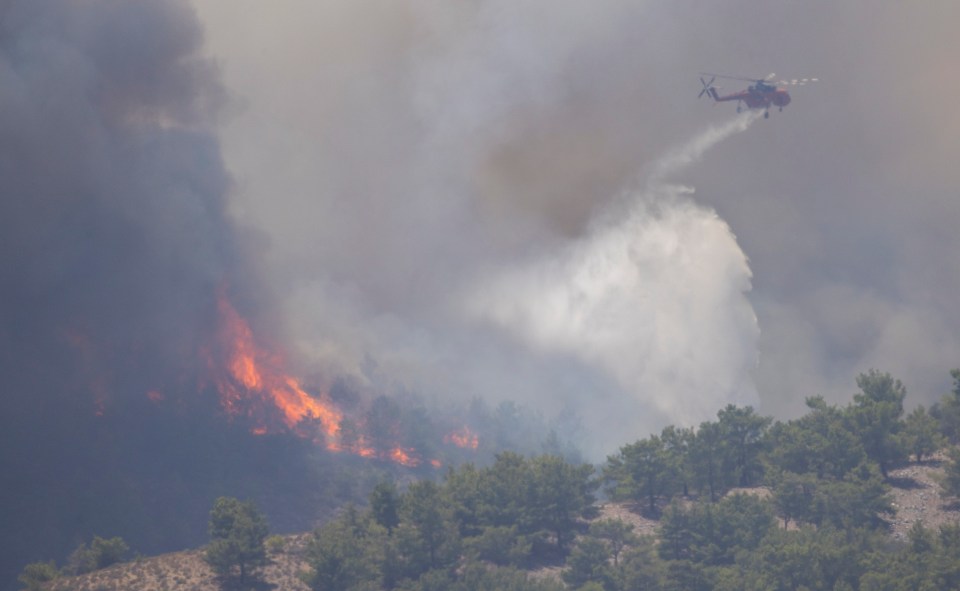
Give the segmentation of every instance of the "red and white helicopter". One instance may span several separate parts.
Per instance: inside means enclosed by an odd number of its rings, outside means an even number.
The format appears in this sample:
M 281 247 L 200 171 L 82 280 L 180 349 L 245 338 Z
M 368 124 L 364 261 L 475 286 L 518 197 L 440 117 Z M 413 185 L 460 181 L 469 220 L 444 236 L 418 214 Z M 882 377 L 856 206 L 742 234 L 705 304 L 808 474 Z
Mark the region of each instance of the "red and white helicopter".
M 705 73 L 701 73 L 700 80 L 703 86 L 698 98 L 706 94 L 713 98 L 715 102 L 737 101 L 737 112 L 740 113 L 743 105 L 750 109 L 765 109 L 764 117 L 768 119 L 770 106 L 777 106 L 781 112 L 785 106 L 791 102 L 791 98 L 785 86 L 801 86 L 818 81 L 818 78 L 808 78 L 788 80 L 780 80 L 774 83 L 775 74 L 772 73 L 766 77 L 761 79 Z M 716 78 L 720 78 L 747 81 L 752 83 L 746 90 L 723 96 L 719 95 L 716 88 L 713 84 Z M 710 76 L 710 81 L 705 81 L 704 76 Z

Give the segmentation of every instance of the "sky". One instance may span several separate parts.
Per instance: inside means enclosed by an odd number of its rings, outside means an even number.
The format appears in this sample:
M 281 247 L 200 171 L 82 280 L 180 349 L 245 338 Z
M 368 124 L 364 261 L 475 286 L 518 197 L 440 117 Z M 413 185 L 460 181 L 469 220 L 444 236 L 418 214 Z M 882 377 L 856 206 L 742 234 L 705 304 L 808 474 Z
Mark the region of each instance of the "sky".
M 255 229 L 288 339 L 300 351 L 303 370 L 348 374 L 382 389 L 405 387 L 430 396 L 521 400 L 551 413 L 570 408 L 583 416 L 596 452 L 673 423 L 696 424 L 729 403 L 751 404 L 767 415 L 798 415 L 811 394 L 841 403 L 851 399 L 856 375 L 875 367 L 904 381 L 911 405 L 939 400 L 960 357 L 960 315 L 952 298 L 960 286 L 957 240 L 960 122 L 952 107 L 960 85 L 952 67 L 960 45 L 950 28 L 960 8 L 949 0 L 914 3 L 869 1 L 784 3 L 665 1 L 398 2 L 194 0 L 204 31 L 204 52 L 216 65 L 226 95 L 217 134 L 232 181 L 230 209 L 240 224 Z M 663 175 L 664 163 L 738 121 L 732 105 L 696 100 L 702 71 L 753 77 L 819 77 L 820 83 L 791 90 L 794 102 L 766 120 L 752 120 Z M 720 93 L 740 90 L 744 83 L 722 79 Z

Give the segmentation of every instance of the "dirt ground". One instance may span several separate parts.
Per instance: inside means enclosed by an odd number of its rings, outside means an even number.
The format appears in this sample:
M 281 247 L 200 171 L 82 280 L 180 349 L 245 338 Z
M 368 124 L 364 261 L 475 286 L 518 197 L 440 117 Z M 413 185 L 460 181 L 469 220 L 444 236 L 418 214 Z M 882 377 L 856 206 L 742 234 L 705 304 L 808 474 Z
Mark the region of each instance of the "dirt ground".
M 135 560 L 81 576 L 63 578 L 53 582 L 47 589 L 51 591 L 220 591 L 221 587 L 214 573 L 203 559 L 203 550 L 191 550 Z M 309 591 L 308 587 L 298 578 L 298 573 L 307 568 L 303 554 L 309 534 L 298 534 L 284 537 L 284 550 L 270 556 L 271 564 L 263 568 L 260 583 L 253 587 L 259 591 Z

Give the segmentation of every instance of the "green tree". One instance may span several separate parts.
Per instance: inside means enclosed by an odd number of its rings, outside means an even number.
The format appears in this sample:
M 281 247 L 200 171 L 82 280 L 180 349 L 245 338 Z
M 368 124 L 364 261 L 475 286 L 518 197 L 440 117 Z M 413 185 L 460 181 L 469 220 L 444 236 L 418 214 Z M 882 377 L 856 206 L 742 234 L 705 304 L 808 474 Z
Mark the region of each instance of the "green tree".
M 590 478 L 593 472 L 592 466 L 586 464 L 574 465 L 557 456 L 544 455 L 533 458 L 530 462 L 532 482 L 529 492 L 527 511 L 531 532 L 542 531 L 549 532 L 556 541 L 556 545 L 562 552 L 574 537 L 578 519 L 587 515 L 593 505 L 594 499 L 592 492 L 597 485 Z
M 876 548 L 885 543 L 881 535 L 854 529 L 846 530 L 836 530 L 829 527 L 820 528 L 804 527 L 799 530 L 788 531 L 777 529 L 772 530 L 755 550 L 738 556 L 737 563 L 741 570 L 742 589 L 749 591 L 762 591 L 829 590 L 855 587 L 867 567 L 866 560 Z
M 751 551 L 758 547 L 761 541 L 773 528 L 773 514 L 768 502 L 748 494 L 734 494 L 714 504 L 694 505 L 687 510 L 675 505 L 661 520 L 661 557 L 672 560 L 687 559 L 710 566 L 733 564 L 736 553 L 743 550 Z
M 867 459 L 859 438 L 850 429 L 844 413 L 841 409 L 827 404 L 822 397 L 810 397 L 806 401 L 809 412 L 799 419 L 775 424 L 768 432 L 768 448 L 765 453 L 766 462 L 777 470 L 799 474 L 812 474 L 819 479 L 827 478 L 841 479 Z
M 530 463 L 521 455 L 511 452 L 502 452 L 496 455 L 494 464 L 483 471 L 480 477 L 480 496 L 477 508 L 477 520 L 480 525 L 505 526 L 517 525 L 521 533 L 531 533 L 532 527 L 529 512 L 533 477 Z
M 710 569 L 701 564 L 687 560 L 675 560 L 666 564 L 665 572 L 662 587 L 663 591 L 713 591 L 716 585 L 711 575 Z
M 564 591 L 565 587 L 561 583 L 548 578 L 543 580 L 538 580 L 528 577 L 524 572 L 511 568 L 490 568 L 487 564 L 469 563 L 462 570 L 462 575 L 458 576 L 458 580 L 447 587 L 443 588 L 443 591 Z
M 939 425 L 935 418 L 928 413 L 923 405 L 919 405 L 906 417 L 903 435 L 903 442 L 909 452 L 914 454 L 918 463 L 922 461 L 923 457 L 931 454 L 942 448 L 945 444 L 945 439 L 939 430 Z
M 672 471 L 666 449 L 660 437 L 654 435 L 648 438 L 622 447 L 617 455 L 609 456 L 603 472 L 604 479 L 613 485 L 607 489 L 614 499 L 646 500 L 650 512 L 655 512 L 657 499 L 672 492 L 671 484 L 675 482 L 671 477 Z
M 941 496 L 960 497 L 960 448 L 954 447 L 950 447 L 947 452 L 948 459 L 944 468 L 944 473 L 940 480 Z
M 122 561 L 129 551 L 129 547 L 123 539 L 119 537 L 105 539 L 95 535 L 90 544 L 82 544 L 70 555 L 65 571 L 73 575 L 77 575 L 92 572 Z
M 860 528 L 881 528 L 885 526 L 882 516 L 893 516 L 895 512 L 889 492 L 891 488 L 883 481 L 875 465 L 871 463 L 865 463 L 854 470 L 845 480 L 823 480 L 817 481 L 813 499 L 812 522 L 819 526 L 830 524 L 839 529 Z
M 314 591 L 347 591 L 355 589 L 378 587 L 381 576 L 380 566 L 384 560 L 383 552 L 386 542 L 386 530 L 372 520 L 369 514 L 363 514 L 350 506 L 340 518 L 314 531 L 306 551 L 306 559 L 311 569 L 301 578 Z
M 937 547 L 931 567 L 932 575 L 936 584 L 936 589 L 960 589 L 960 525 L 954 524 L 941 526 L 937 540 Z
M 518 535 L 518 528 L 514 526 L 489 526 L 483 528 L 480 534 L 465 539 L 464 544 L 469 554 L 476 559 L 487 561 L 502 566 L 510 565 L 519 566 L 526 562 L 530 556 L 532 545 L 526 537 Z
M 665 575 L 665 563 L 658 557 L 656 549 L 656 542 L 652 536 L 643 536 L 624 553 L 617 586 L 619 589 L 628 590 L 658 591 L 662 588 Z
M 947 438 L 949 442 L 955 444 L 960 443 L 960 369 L 953 369 L 950 373 L 953 380 L 953 387 L 950 393 L 943 396 L 940 402 L 936 404 L 931 408 L 930 413 L 938 422 L 941 433 Z
M 718 421 L 722 436 L 726 444 L 727 460 L 738 486 L 745 487 L 754 485 L 762 475 L 762 466 L 760 458 L 764 443 L 764 434 L 773 419 L 757 415 L 751 406 L 737 407 L 731 404 L 718 412 Z
M 813 509 L 814 493 L 817 487 L 817 478 L 813 473 L 797 474 L 786 471 L 778 471 L 769 476 L 773 492 L 773 503 L 777 513 L 784 520 L 784 528 L 792 521 L 812 523 L 815 519 Z
M 60 573 L 56 566 L 55 562 L 52 560 L 46 563 L 42 562 L 32 563 L 25 566 L 22 572 L 18 577 L 18 581 L 23 584 L 28 591 L 39 591 L 43 588 L 44 584 L 59 577 Z
M 691 460 L 691 449 L 696 436 L 693 428 L 680 428 L 670 425 L 663 429 L 660 436 L 664 446 L 664 451 L 668 466 L 668 472 L 675 482 L 678 489 L 685 497 L 689 495 L 689 486 L 694 479 Z
M 399 524 L 399 519 L 400 496 L 395 484 L 391 481 L 383 481 L 378 483 L 371 493 L 369 498 L 370 506 L 374 520 L 381 526 L 390 532 Z
M 411 485 L 403 496 L 401 504 L 401 521 L 395 533 L 405 575 L 410 578 L 416 578 L 429 570 L 448 568 L 455 562 L 460 553 L 460 536 L 449 505 L 445 500 L 438 485 L 430 481 L 418 481 Z
M 906 455 L 900 436 L 903 426 L 901 419 L 906 390 L 900 381 L 894 379 L 888 374 L 871 369 L 868 373 L 858 375 L 856 382 L 861 391 L 854 396 L 854 404 L 848 409 L 851 421 L 867 455 L 877 463 L 884 478 L 886 478 L 890 466 L 895 462 L 903 459 Z
M 709 494 L 710 501 L 716 501 L 727 488 L 727 482 L 724 468 L 725 456 L 723 435 L 719 424 L 715 422 L 703 422 L 699 427 L 690 445 L 689 458 L 689 463 L 693 477 L 693 482 L 702 494 L 705 489 Z
M 585 537 L 578 542 L 567 561 L 567 570 L 563 571 L 562 577 L 565 582 L 574 587 L 580 587 L 590 582 L 600 583 L 609 587 L 612 582 L 613 576 L 610 568 L 609 561 L 611 554 L 608 546 L 598 539 L 590 537 Z
M 455 470 L 451 468 L 446 475 L 444 486 L 444 492 L 451 506 L 454 518 L 459 525 L 461 537 L 466 537 L 479 535 L 485 526 L 480 521 L 490 516 L 494 513 L 493 507 L 488 509 L 486 496 L 491 493 L 488 489 L 487 472 L 478 470 L 473 463 L 465 463 Z M 516 527 L 515 523 L 513 526 L 504 525 L 501 527 Z
M 591 536 L 604 541 L 608 547 L 615 566 L 619 566 L 619 558 L 625 547 L 639 543 L 639 538 L 633 532 L 634 526 L 618 519 L 601 519 L 590 524 L 589 531 Z
M 267 563 L 266 551 L 264 542 L 269 532 L 265 517 L 251 501 L 243 502 L 231 497 L 219 497 L 215 502 L 210 514 L 208 530 L 211 540 L 206 549 L 205 560 L 218 574 L 224 577 L 232 576 L 234 568 L 238 569 L 240 586 L 245 583 L 248 575 L 254 574 L 257 569 Z
M 691 547 L 694 542 L 694 530 L 691 513 L 675 501 L 664 510 L 664 513 L 660 520 L 660 525 L 658 531 L 660 542 L 657 547 L 659 556 L 664 560 L 675 561 L 689 559 L 691 555 Z

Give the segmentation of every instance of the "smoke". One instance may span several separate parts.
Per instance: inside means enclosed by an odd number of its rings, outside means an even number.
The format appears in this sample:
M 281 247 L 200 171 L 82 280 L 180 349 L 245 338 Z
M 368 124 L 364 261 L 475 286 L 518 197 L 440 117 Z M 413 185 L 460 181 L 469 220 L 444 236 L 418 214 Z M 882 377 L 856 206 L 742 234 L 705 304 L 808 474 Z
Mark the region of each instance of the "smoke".
M 593 370 L 611 375 L 625 399 L 599 402 L 587 392 L 577 406 L 581 413 L 603 419 L 590 427 L 592 443 L 614 445 L 666 421 L 687 426 L 710 418 L 724 403 L 753 404 L 759 402 L 750 376 L 756 365 L 758 329 L 752 307 L 746 298 L 751 277 L 747 262 L 728 226 L 714 212 L 693 202 L 690 188 L 665 183 L 666 178 L 699 160 L 708 149 L 734 134 L 746 130 L 757 114 L 747 114 L 719 127 L 712 127 L 652 164 L 644 189 L 627 192 L 625 202 L 599 218 L 586 235 L 543 259 L 517 265 L 478 283 L 467 302 L 470 312 L 491 321 L 538 350 L 571 354 Z M 589 408 L 594 401 L 606 407 L 603 414 Z
M 163 0 L 130 3 L 107 0 L 16 0 L 0 3 L 0 278 L 0 473 L 5 474 L 0 500 L 0 587 L 6 587 L 26 562 L 62 557 L 91 535 L 121 535 L 140 551 L 153 552 L 203 541 L 204 518 L 213 494 L 236 483 L 247 459 L 230 464 L 233 452 L 250 447 L 217 418 L 217 401 L 203 386 L 204 350 L 215 344 L 218 289 L 226 289 L 236 306 L 262 324 L 269 310 L 247 236 L 226 212 L 230 183 L 214 131 L 217 113 L 225 98 L 212 63 L 201 55 L 202 29 L 187 2 Z
M 698 187 L 697 200 L 730 224 L 754 274 L 749 296 L 762 328 L 756 379 L 763 411 L 783 416 L 803 410 L 803 398 L 820 393 L 837 402 L 849 396 L 856 373 L 875 366 L 905 381 L 917 402 L 939 398 L 960 349 L 955 337 L 960 320 L 949 296 L 960 283 L 955 256 L 957 132 L 949 97 L 957 82 L 949 73 L 958 40 L 946 24 L 959 8 L 949 1 L 912 6 L 865 1 L 757 6 L 743 0 L 706 4 L 689 0 L 603 3 L 486 1 L 440 6 L 404 1 L 373 7 L 346 1 L 311 5 L 281 0 L 266 6 L 253 0 L 196 2 L 236 106 L 222 133 L 226 157 L 238 180 L 236 212 L 269 235 L 272 282 L 284 288 L 285 317 L 307 356 L 384 386 L 436 384 L 437 397 L 515 397 L 553 409 L 579 398 L 607 406 L 620 385 L 574 368 L 589 363 L 581 353 L 551 359 L 526 336 L 504 338 L 504 331 L 463 317 L 463 294 L 505 270 L 540 269 L 558 253 L 586 248 L 616 196 L 641 169 L 645 179 L 656 175 L 652 163 L 680 137 L 691 137 L 729 108 L 696 101 L 698 71 L 713 70 L 748 76 L 820 77 L 820 84 L 792 90 L 792 104 L 686 170 L 684 182 Z M 916 109 L 917 89 L 938 89 L 923 96 L 928 108 Z
M 270 266 L 274 285 L 282 285 L 289 333 L 295 336 L 304 366 L 328 375 L 345 374 L 379 392 L 413 391 L 431 400 L 512 400 L 531 405 L 550 417 L 570 412 L 583 417 L 591 451 L 597 456 L 666 422 L 704 419 L 725 402 L 755 400 L 747 374 L 755 359 L 755 322 L 743 294 L 749 287 L 749 269 L 728 227 L 713 213 L 663 181 L 723 138 L 750 124 L 747 116 L 700 134 L 680 150 L 659 157 L 675 139 L 650 138 L 647 113 L 655 105 L 623 70 L 643 66 L 629 40 L 645 9 L 631 2 L 609 2 L 599 11 L 576 2 L 521 4 L 497 1 L 427 7 L 415 2 L 393 2 L 386 12 L 345 1 L 313 6 L 199 3 L 214 52 L 241 105 L 223 130 L 224 146 L 238 180 L 237 213 L 271 235 Z M 534 313 L 542 296 L 560 300 L 552 315 Z M 694 316 L 707 325 L 700 336 L 683 334 Z M 574 302 L 577 290 L 597 290 L 587 302 Z M 624 194 L 639 172 L 646 187 Z M 517 330 L 504 330 L 503 322 L 518 322 Z

